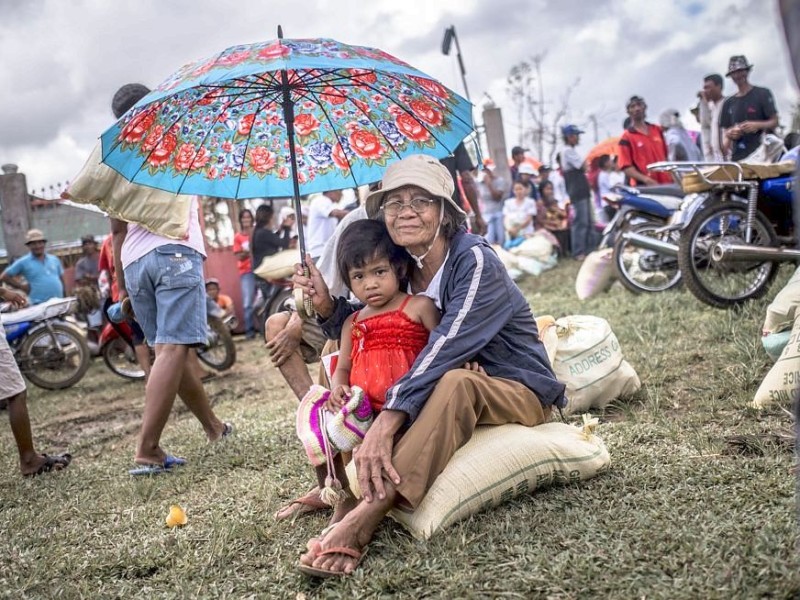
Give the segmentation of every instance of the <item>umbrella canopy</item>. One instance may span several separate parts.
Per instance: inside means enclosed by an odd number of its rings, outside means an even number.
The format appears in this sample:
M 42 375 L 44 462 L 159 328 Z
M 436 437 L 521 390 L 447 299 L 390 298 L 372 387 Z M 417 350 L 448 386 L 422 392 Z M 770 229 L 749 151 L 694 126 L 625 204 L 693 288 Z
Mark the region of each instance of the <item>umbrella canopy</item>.
M 163 82 L 101 136 L 103 161 L 132 182 L 181 194 L 198 194 L 229 198 L 280 197 L 339 189 L 378 181 L 388 163 L 410 154 L 427 153 L 440 158 L 449 155 L 473 128 L 470 103 L 423 73 L 380 50 L 343 44 L 330 39 L 308 40 L 279 39 L 267 42 L 229 48 L 211 57 L 186 65 Z
M 591 149 L 587 154 L 585 160 L 587 163 L 591 163 L 594 159 L 604 155 L 617 156 L 619 152 L 619 136 L 612 136 L 600 142 Z
M 532 157 L 525 156 L 521 164 L 527 164 L 529 165 L 538 172 L 538 169 L 542 166 L 542 162 Z M 514 165 L 513 160 L 509 160 L 508 166 L 510 167 Z

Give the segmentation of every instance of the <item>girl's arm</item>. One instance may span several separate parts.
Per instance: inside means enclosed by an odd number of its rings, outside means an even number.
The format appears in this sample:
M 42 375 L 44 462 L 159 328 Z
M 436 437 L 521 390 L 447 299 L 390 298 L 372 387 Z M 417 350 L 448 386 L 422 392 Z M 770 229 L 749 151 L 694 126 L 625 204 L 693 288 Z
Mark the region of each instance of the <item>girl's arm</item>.
M 350 315 L 347 319 L 342 327 L 339 348 L 339 355 L 337 361 L 337 366 L 331 379 L 331 397 L 324 407 L 331 412 L 338 412 L 347 400 L 347 396 L 351 394 L 349 381 L 351 366 L 351 334 L 353 318 L 354 315 Z

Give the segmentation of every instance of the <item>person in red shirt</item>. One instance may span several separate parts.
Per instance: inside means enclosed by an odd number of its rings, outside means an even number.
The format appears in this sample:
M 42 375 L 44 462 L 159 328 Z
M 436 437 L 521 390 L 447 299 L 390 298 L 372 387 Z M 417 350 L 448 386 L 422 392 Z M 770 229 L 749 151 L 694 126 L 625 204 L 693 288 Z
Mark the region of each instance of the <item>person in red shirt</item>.
M 252 271 L 251 249 L 250 244 L 254 221 L 253 213 L 247 209 L 242 209 L 239 214 L 240 231 L 235 234 L 234 239 L 233 250 L 237 258 L 237 266 L 240 277 L 246 339 L 253 339 L 256 335 L 253 317 L 253 309 L 255 293 L 255 277 Z
M 655 162 L 667 160 L 667 148 L 660 126 L 645 121 L 647 105 L 642 97 L 632 96 L 628 101 L 626 107 L 630 120 L 630 124 L 621 137 L 619 143 L 619 168 L 628 176 L 631 185 L 648 185 L 669 184 L 674 183 L 669 173 L 648 171 L 647 165 Z

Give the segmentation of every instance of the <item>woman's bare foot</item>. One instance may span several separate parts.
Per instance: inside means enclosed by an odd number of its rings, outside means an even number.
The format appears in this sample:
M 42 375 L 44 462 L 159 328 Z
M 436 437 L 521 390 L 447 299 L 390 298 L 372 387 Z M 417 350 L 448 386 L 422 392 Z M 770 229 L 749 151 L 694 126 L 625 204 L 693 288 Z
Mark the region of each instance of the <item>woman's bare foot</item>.
M 293 500 L 279 509 L 274 515 L 275 520 L 283 520 L 293 518 L 323 510 L 329 510 L 331 507 L 323 502 L 319 497 L 320 491 L 320 487 L 315 487 L 303 496 Z
M 352 493 L 348 491 L 346 494 L 346 498 L 339 503 L 334 509 L 334 513 L 329 522 L 329 526 L 339 522 L 358 505 L 358 501 Z
M 321 537 L 310 540 L 308 544 L 308 551 L 300 557 L 301 565 L 311 567 L 328 575 L 351 574 L 360 563 L 360 558 L 378 526 L 393 505 L 396 494 L 392 486 L 386 483 L 386 498 L 368 503 L 364 501 L 358 501 L 357 506 L 351 510 L 334 526 L 327 529 Z M 340 552 L 325 552 L 339 548 L 347 548 L 355 554 Z

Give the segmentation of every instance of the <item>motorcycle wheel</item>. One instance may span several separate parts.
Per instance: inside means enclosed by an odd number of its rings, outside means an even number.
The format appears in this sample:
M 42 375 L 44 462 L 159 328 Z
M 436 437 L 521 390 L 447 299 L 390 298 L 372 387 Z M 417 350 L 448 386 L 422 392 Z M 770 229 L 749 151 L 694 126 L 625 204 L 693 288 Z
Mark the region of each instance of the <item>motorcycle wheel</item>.
M 268 309 L 268 317 L 280 311 L 284 304 L 287 299 L 293 297 L 293 291 L 290 289 L 283 289 L 277 293 L 271 302 Z
M 85 374 L 90 364 L 90 352 L 86 341 L 82 334 L 73 327 L 65 323 L 50 322 L 58 344 L 56 346 L 48 328 L 43 328 L 35 332 L 24 340 L 18 352 L 18 359 L 23 373 L 29 381 L 39 387 L 52 390 L 65 389 L 77 383 Z
M 105 363 L 112 372 L 121 377 L 131 380 L 141 380 L 145 378 L 145 372 L 139 365 L 134 350 L 121 338 L 115 338 L 103 346 L 101 353 Z
M 627 289 L 635 293 L 651 293 L 664 291 L 679 285 L 681 278 L 681 274 L 676 257 L 664 255 L 652 250 L 639 247 L 619 235 L 614 245 L 613 257 L 615 270 L 619 280 Z M 676 242 L 677 232 L 664 231 L 664 225 L 646 223 L 634 226 L 630 231 L 637 234 L 663 241 Z
M 704 209 L 694 216 L 680 238 L 678 260 L 684 282 L 689 290 L 702 302 L 718 308 L 726 308 L 740 305 L 750 299 L 758 298 L 764 295 L 778 271 L 778 264 L 771 261 L 758 261 L 715 263 L 711 258 L 712 249 L 722 241 L 744 245 L 747 216 L 747 208 L 725 204 L 714 204 Z M 773 227 L 762 213 L 757 212 L 751 231 L 751 246 L 772 247 L 778 243 Z
M 209 330 L 207 346 L 197 349 L 197 353 L 200 360 L 213 369 L 222 371 L 230 368 L 236 362 L 236 347 L 230 331 L 220 318 L 208 316 L 208 323 Z

